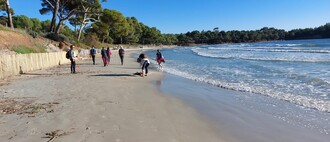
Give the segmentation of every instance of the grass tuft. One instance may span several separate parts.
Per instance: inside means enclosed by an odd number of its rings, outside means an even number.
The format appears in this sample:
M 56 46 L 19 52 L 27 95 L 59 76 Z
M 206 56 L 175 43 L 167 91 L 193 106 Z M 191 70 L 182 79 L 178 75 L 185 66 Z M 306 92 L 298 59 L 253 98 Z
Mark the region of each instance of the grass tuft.
M 47 47 L 40 43 L 35 42 L 34 44 L 37 49 L 37 52 L 40 53 L 46 53 L 47 51 Z
M 24 54 L 35 53 L 35 50 L 31 48 L 24 46 L 20 45 L 22 46 L 18 46 L 14 48 L 13 47 L 13 51 L 14 51 L 19 54 Z

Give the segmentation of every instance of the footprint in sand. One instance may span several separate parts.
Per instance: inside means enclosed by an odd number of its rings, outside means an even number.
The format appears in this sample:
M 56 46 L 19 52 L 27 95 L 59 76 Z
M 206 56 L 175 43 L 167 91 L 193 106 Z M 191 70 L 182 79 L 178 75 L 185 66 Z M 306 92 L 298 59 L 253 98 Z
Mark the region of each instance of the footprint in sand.
M 116 139 L 116 142 L 122 142 L 124 141 L 120 139 Z
M 158 127 L 153 125 L 152 124 L 151 128 L 154 132 L 158 132 Z
M 118 131 L 120 130 L 120 126 L 118 125 L 113 125 L 113 130 Z
M 98 134 L 102 134 L 106 132 L 103 130 L 98 131 L 96 133 Z

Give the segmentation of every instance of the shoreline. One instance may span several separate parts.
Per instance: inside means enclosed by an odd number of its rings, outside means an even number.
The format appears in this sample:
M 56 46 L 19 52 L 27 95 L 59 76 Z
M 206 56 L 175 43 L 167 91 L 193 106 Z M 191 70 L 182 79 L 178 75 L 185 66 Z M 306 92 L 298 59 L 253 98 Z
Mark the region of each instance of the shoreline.
M 197 82 L 166 73 L 156 71 L 154 67 L 150 66 L 150 75 L 143 78 L 133 74 L 141 70 L 134 57 L 147 49 L 140 50 L 127 50 L 124 66 L 120 66 L 119 56 L 115 52 L 112 57 L 110 66 L 102 67 L 101 58 L 97 58 L 97 65 L 92 65 L 90 59 L 78 61 L 78 74 L 70 74 L 70 69 L 68 64 L 54 68 L 32 72 L 9 79 L 9 83 L 0 86 L 0 141 L 46 141 L 52 138 L 56 141 L 103 141 L 126 142 L 154 141 L 161 142 L 175 141 L 182 142 L 198 142 L 202 141 L 215 142 L 238 142 L 242 141 L 247 142 L 263 141 L 276 142 L 282 141 L 299 142 L 308 142 L 312 141 L 327 142 L 329 135 L 316 132 L 322 127 L 315 127 L 314 130 L 301 126 L 301 122 L 291 122 L 284 118 L 274 115 L 279 111 L 289 113 L 284 107 L 292 108 L 296 106 L 285 102 L 280 106 L 272 105 L 259 108 L 266 104 L 276 104 L 269 98 L 265 104 L 264 96 L 257 95 L 257 97 L 250 93 L 232 91 Z M 3 102 L 8 104 L 13 103 L 14 109 L 8 109 L 12 114 L 1 114 L 1 106 Z M 271 110 L 265 112 L 263 109 Z M 298 114 L 297 119 L 302 116 Z
M 120 66 L 118 55 L 114 54 L 109 67 L 102 67 L 100 58 L 97 59 L 97 65 L 93 66 L 90 60 L 80 61 L 77 64 L 78 74 L 69 74 L 70 70 L 69 65 L 62 65 L 56 68 L 36 71 L 25 75 L 20 75 L 7 84 L 0 86 L 0 101 L 4 102 L 9 106 L 6 110 L 6 113 L 0 113 L 0 141 L 45 141 L 49 140 L 62 141 L 99 141 L 132 142 L 152 141 L 163 142 L 173 141 L 188 142 L 197 142 L 204 141 L 213 142 L 226 141 L 226 135 L 220 135 L 207 121 L 188 105 L 176 98 L 161 94 L 154 83 L 162 79 L 162 73 L 155 71 L 151 71 L 150 75 L 144 78 L 133 75 L 136 71 L 140 71 L 139 64 L 135 62 L 135 59 L 126 55 L 124 66 Z M 130 55 L 134 51 L 129 51 Z
M 282 141 L 299 142 L 308 142 L 312 141 L 327 142 L 330 137 L 329 132 L 330 125 L 326 119 L 322 124 L 318 121 L 313 124 L 313 121 L 318 114 L 324 114 L 319 118 L 322 119 L 327 118 L 330 114 L 318 112 L 313 110 L 316 113 L 308 113 L 304 110 L 293 104 L 279 100 L 275 100 L 265 96 L 256 95 L 251 93 L 228 90 L 176 76 L 177 75 L 166 74 L 159 88 L 164 94 L 176 97 L 185 102 L 196 110 L 200 114 L 216 127 L 218 132 L 224 133 L 231 138 L 229 141 L 235 141 L 254 142 L 259 141 L 278 142 Z M 283 114 L 289 114 L 283 118 Z

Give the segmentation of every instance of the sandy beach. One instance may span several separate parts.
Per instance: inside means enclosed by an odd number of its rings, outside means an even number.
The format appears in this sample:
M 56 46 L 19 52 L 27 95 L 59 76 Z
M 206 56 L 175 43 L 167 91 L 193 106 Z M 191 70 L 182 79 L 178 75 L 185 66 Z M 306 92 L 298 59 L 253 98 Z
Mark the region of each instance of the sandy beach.
M 226 135 L 218 131 L 204 118 L 200 115 L 192 108 L 175 97 L 163 95 L 157 88 L 156 85 L 162 78 L 163 74 L 154 70 L 145 78 L 133 74 L 140 71 L 139 64 L 135 62 L 136 58 L 130 58 L 126 55 L 124 66 L 121 66 L 117 55 L 113 55 L 110 66 L 106 67 L 102 66 L 101 59 L 97 58 L 97 65 L 92 65 L 91 60 L 78 61 L 78 74 L 69 74 L 70 70 L 69 65 L 62 65 L 55 68 L 27 73 L 2 82 L 0 89 L 0 134 L 0 141 L 21 142 L 19 141 L 32 142 L 46 141 L 65 142 L 174 142 L 216 142 L 227 141 Z
M 140 71 L 140 67 L 135 58 L 143 51 L 139 50 L 127 50 L 124 66 L 120 65 L 119 58 L 115 50 L 110 66 L 104 67 L 101 59 L 97 58 L 96 65 L 92 65 L 91 59 L 85 58 L 77 62 L 77 74 L 70 74 L 70 65 L 61 65 L 55 68 L 30 72 L 0 81 L 0 141 L 18 142 L 22 141 L 26 142 L 52 141 L 59 142 L 197 142 L 280 142 L 284 141 L 297 142 L 327 142 L 329 138 L 328 132 L 330 124 L 322 118 L 328 118 L 329 113 L 320 113 L 310 110 L 302 109 L 294 104 L 251 93 L 235 91 L 212 86 L 163 72 L 157 71 L 155 63 L 150 66 L 150 74 L 146 77 L 141 77 L 133 74 Z M 143 49 L 152 60 L 153 51 Z M 284 112 L 286 117 L 281 117 Z M 166 63 L 165 68 L 170 67 Z

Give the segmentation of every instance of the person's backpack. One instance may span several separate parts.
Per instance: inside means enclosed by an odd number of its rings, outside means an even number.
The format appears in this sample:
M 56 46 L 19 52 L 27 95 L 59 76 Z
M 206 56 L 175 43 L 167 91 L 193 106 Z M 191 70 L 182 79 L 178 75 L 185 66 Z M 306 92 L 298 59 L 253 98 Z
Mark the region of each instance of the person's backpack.
M 67 50 L 66 57 L 68 59 L 72 58 L 71 57 L 71 50 L 69 50 L 68 52 Z
M 93 47 L 91 50 L 90 48 L 90 53 L 91 55 L 95 55 L 96 53 L 96 51 Z
M 119 54 L 122 55 L 123 55 L 125 51 L 123 50 L 125 49 L 119 49 Z

